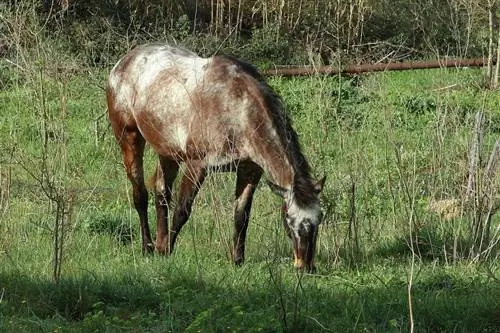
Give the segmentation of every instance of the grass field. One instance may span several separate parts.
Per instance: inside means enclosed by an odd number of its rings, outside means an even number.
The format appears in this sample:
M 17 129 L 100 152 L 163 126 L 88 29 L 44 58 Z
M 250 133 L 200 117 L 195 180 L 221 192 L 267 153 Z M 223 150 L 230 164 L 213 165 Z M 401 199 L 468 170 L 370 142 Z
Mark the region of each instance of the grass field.
M 121 162 L 121 156 L 105 115 L 104 93 L 105 71 L 76 74 L 46 70 L 45 64 L 39 64 L 27 75 L 17 77 L 13 71 L 0 93 L 0 332 L 212 332 L 301 331 L 350 332 L 398 332 L 413 329 L 417 332 L 498 332 L 500 328 L 500 295 L 498 249 L 500 217 L 497 212 L 490 219 L 489 240 L 480 253 L 473 251 L 472 227 L 486 215 L 483 207 L 465 201 L 469 153 L 476 111 L 485 113 L 479 165 L 482 171 L 500 133 L 500 93 L 481 88 L 481 71 L 449 69 L 374 74 L 352 79 L 329 78 L 271 79 L 271 84 L 283 97 L 316 176 L 328 175 L 322 198 L 325 219 L 321 227 L 317 252 L 317 275 L 304 275 L 292 269 L 291 250 L 280 221 L 280 201 L 263 182 L 256 193 L 247 240 L 246 263 L 237 269 L 230 262 L 234 174 L 213 174 L 205 184 L 195 204 L 192 216 L 180 235 L 175 253 L 169 258 L 140 255 L 138 219 L 131 203 L 130 187 Z M 60 280 L 56 284 L 53 278 L 54 230 L 57 216 L 63 218 L 64 228 Z M 500 179 L 493 178 L 493 202 L 498 206 Z M 480 171 L 475 188 L 479 191 L 490 185 Z M 151 175 L 156 157 L 148 151 L 147 170 Z M 154 220 L 154 205 L 150 205 L 150 220 Z M 59 201 L 65 213 L 58 215 Z

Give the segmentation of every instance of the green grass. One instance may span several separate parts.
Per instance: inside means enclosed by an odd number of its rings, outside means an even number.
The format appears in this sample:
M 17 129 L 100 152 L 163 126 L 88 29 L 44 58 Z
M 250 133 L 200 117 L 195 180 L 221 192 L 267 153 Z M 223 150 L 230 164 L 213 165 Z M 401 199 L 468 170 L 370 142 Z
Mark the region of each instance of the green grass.
M 63 332 L 264 331 L 398 332 L 410 329 L 410 302 L 416 332 L 496 332 L 500 326 L 500 294 L 497 246 L 487 260 L 478 262 L 469 258 L 471 220 L 475 211 L 464 208 L 461 214 L 450 219 L 429 210 L 429 203 L 444 199 L 461 200 L 466 182 L 468 150 L 475 111 L 486 113 L 481 168 L 500 132 L 500 94 L 480 88 L 481 74 L 479 70 L 430 70 L 407 72 L 380 73 L 354 79 L 324 78 L 270 79 L 285 100 L 306 153 L 317 177 L 327 174 L 327 184 L 322 196 L 325 219 L 321 228 L 317 256 L 318 275 L 302 275 L 292 269 L 291 250 L 280 222 L 280 202 L 263 183 L 257 189 L 247 240 L 247 262 L 239 269 L 228 260 L 232 236 L 232 202 L 234 174 L 211 175 L 197 199 L 191 219 L 180 235 L 175 254 L 168 258 L 140 255 L 138 219 L 131 203 L 130 188 L 121 163 L 121 156 L 106 120 L 103 87 L 106 73 L 98 71 L 89 76 L 38 75 L 0 91 L 0 299 L 0 332 Z M 41 175 L 44 133 L 47 133 L 48 169 L 58 188 L 67 191 L 71 219 L 66 233 L 61 282 L 55 284 L 52 279 L 52 231 L 55 211 L 35 179 Z M 154 166 L 154 153 L 147 152 L 147 171 L 150 176 Z M 492 231 L 499 229 L 499 214 L 492 217 Z M 412 237 L 417 254 L 413 258 L 409 245 Z M 154 222 L 154 208 L 150 205 L 150 219 Z

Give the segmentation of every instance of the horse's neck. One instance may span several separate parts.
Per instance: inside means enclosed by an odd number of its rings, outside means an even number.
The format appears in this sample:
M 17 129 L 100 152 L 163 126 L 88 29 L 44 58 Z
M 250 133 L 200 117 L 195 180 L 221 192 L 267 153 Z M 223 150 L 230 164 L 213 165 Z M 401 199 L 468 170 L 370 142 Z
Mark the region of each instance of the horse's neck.
M 309 174 L 308 169 L 300 165 L 293 165 L 294 161 L 291 158 L 291 154 L 286 152 L 285 148 L 280 144 L 280 140 L 267 140 L 267 145 L 259 145 L 256 156 L 256 161 L 265 171 L 270 181 L 287 191 L 286 199 L 287 205 L 293 209 L 299 210 L 311 208 L 313 211 L 317 210 L 317 196 L 313 194 L 315 190 L 314 184 Z M 258 139 L 262 140 L 262 136 Z
M 283 129 L 277 128 L 278 125 L 269 119 L 263 119 L 265 112 L 259 112 L 254 118 L 250 117 L 248 123 L 246 136 L 250 143 L 252 159 L 260 165 L 273 183 L 289 191 L 293 190 L 296 181 L 303 183 L 309 181 L 309 168 L 305 159 L 301 152 L 297 142 L 291 141 L 288 136 L 292 134 Z
M 263 168 L 265 172 L 272 182 L 287 190 L 292 190 L 293 186 L 293 182 L 295 175 L 295 171 L 286 151 L 286 148 L 282 146 L 280 140 L 274 135 L 269 135 L 260 129 L 256 129 L 252 136 L 250 134 L 250 138 L 252 149 L 252 159 Z

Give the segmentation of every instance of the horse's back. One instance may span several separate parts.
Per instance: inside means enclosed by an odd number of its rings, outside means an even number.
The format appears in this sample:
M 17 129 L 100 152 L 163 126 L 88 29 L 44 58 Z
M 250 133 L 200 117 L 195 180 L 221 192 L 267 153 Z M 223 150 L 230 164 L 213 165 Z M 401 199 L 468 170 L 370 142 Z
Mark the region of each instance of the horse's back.
M 202 75 L 203 67 L 208 61 L 208 59 L 204 59 L 189 51 L 179 48 L 164 44 L 145 44 L 137 47 L 128 53 L 115 65 L 110 74 L 108 82 L 108 88 L 115 95 L 115 99 L 118 104 L 124 105 L 116 105 L 123 109 L 132 109 L 143 108 L 147 102 L 147 98 L 152 92 L 157 93 L 163 93 L 157 90 L 166 90 L 173 91 L 175 85 L 180 86 L 185 90 L 189 84 L 194 85 L 197 77 Z
M 189 51 L 162 44 L 151 44 L 138 47 L 131 51 L 120 60 L 110 73 L 108 84 L 108 106 L 112 123 L 113 118 L 125 125 L 135 126 L 158 153 L 167 156 L 180 156 L 184 159 L 204 159 L 210 164 L 219 164 L 243 157 L 247 154 L 242 150 L 241 132 L 247 118 L 249 105 L 243 93 L 249 83 L 240 80 L 244 75 L 230 59 L 218 57 L 202 58 Z

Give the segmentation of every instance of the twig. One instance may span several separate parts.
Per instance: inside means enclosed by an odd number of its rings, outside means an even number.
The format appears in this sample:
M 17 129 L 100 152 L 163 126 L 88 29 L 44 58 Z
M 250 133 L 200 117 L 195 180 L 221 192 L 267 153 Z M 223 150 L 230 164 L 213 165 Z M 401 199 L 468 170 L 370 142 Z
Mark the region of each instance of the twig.
M 447 90 L 455 87 L 459 85 L 457 84 L 453 84 L 443 87 L 438 88 L 431 90 L 433 92 L 445 90 Z
M 4 58 L 4 61 L 16 67 L 22 71 L 25 71 L 25 69 L 20 65 L 6 58 Z
M 319 322 L 316 318 L 310 316 L 306 317 L 308 318 L 316 323 L 322 330 L 330 332 L 334 332 L 334 331 L 327 328 Z

